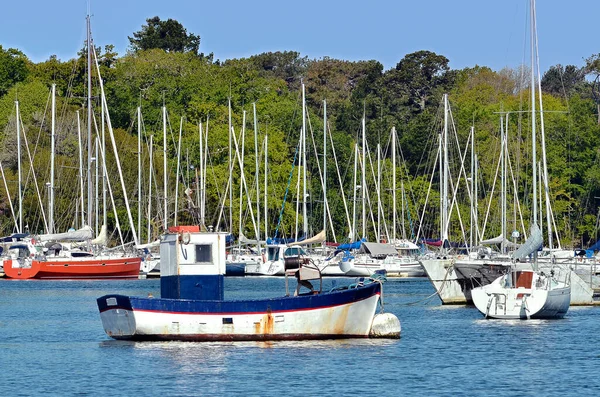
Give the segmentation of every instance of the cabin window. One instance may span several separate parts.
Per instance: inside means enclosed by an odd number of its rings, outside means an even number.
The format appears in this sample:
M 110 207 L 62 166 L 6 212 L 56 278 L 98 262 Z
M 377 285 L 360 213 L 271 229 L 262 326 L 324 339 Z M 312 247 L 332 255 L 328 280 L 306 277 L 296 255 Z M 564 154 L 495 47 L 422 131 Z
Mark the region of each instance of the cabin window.
M 284 253 L 284 256 L 288 257 L 295 256 L 305 255 L 305 252 L 299 247 L 292 247 L 287 249 L 286 249 Z
M 195 246 L 195 261 L 198 262 L 212 263 L 212 246 L 209 244 L 201 245 L 199 244 Z
M 271 261 L 275 261 L 279 260 L 279 247 L 269 247 L 267 251 L 268 253 L 268 260 Z

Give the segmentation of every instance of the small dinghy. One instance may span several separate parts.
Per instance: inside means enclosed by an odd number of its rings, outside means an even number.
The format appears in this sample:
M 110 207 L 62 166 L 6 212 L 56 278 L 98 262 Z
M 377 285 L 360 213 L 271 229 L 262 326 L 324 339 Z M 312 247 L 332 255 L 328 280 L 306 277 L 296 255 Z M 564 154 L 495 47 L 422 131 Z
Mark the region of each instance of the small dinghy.
M 97 302 L 105 332 L 112 338 L 131 340 L 184 340 L 195 341 L 290 340 L 379 337 L 398 338 L 400 334 L 400 323 L 396 316 L 389 313 L 376 314 L 382 292 L 383 278 L 365 278 L 356 283 L 329 291 L 322 291 L 322 279 L 319 269 L 305 257 L 286 258 L 285 268 L 286 280 L 286 295 L 282 297 L 254 300 L 224 300 L 224 275 L 226 270 L 225 233 L 199 232 L 197 227 L 180 227 L 171 228 L 161 239 L 160 251 L 161 265 L 161 298 L 108 295 L 98 298 Z M 287 293 L 288 278 L 296 278 L 297 286 L 293 294 Z

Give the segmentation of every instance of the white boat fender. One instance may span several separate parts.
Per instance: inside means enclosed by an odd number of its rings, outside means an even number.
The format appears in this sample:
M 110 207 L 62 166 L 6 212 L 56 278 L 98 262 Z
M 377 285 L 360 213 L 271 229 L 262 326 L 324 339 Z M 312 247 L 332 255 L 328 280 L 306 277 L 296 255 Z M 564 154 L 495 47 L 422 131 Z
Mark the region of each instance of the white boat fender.
M 401 330 L 401 326 L 400 321 L 396 315 L 389 313 L 381 313 L 374 316 L 370 332 L 369 337 L 374 338 L 390 338 L 395 339 L 400 338 Z

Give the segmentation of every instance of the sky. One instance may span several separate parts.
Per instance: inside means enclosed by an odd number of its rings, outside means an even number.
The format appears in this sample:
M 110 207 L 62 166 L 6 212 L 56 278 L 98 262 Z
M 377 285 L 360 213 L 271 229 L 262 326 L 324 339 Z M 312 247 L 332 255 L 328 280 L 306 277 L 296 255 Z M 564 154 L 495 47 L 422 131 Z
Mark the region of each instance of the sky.
M 283 0 L 246 1 L 230 0 L 119 0 L 92 0 L 90 5 L 93 37 L 96 45 L 113 44 L 120 56 L 126 52 L 133 32 L 139 31 L 147 18 L 158 16 L 164 20 L 172 18 L 183 24 L 187 31 L 201 37 L 200 52 L 211 53 L 219 60 L 247 57 L 269 51 L 297 51 L 311 59 L 327 57 L 354 61 L 375 59 L 383 64 L 385 70 L 392 68 L 407 54 L 421 50 L 428 50 L 447 57 L 453 70 L 478 65 L 498 70 L 530 62 L 525 40 L 528 34 L 528 0 L 375 0 L 368 1 L 308 0 L 295 2 Z M 88 8 L 88 0 L 13 0 L 1 4 L 0 46 L 22 50 L 33 62 L 43 61 L 53 54 L 62 60 L 73 59 L 85 40 L 85 18 Z M 537 0 L 537 17 L 540 65 L 542 72 L 557 64 L 583 66 L 587 57 L 600 52 L 598 37 L 597 19 L 600 14 L 600 0 Z

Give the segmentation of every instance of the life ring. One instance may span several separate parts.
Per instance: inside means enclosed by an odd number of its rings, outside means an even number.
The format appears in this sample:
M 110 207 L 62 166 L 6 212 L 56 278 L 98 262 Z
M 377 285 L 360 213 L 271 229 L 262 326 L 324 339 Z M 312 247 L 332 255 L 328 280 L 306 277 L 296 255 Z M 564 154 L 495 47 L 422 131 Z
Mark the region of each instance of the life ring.
M 191 239 L 191 236 L 189 232 L 184 232 L 180 234 L 179 238 L 180 242 L 184 244 L 185 245 L 189 244 Z

